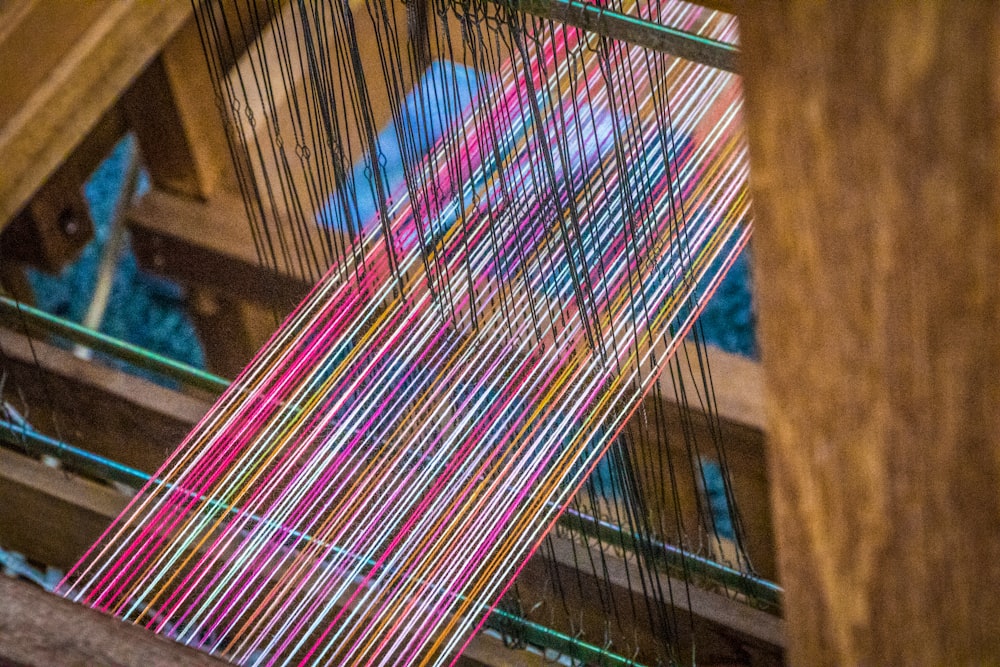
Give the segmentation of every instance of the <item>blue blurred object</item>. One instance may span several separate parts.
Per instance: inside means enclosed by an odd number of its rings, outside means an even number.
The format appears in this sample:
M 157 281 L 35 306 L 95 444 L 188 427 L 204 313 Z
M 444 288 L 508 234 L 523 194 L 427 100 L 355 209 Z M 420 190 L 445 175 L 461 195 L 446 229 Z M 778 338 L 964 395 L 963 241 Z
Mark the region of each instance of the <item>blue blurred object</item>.
M 698 321 L 705 341 L 720 348 L 725 351 L 757 360 L 759 354 L 755 332 L 755 315 L 752 302 L 752 281 L 750 271 L 750 254 L 753 248 L 749 246 L 741 252 L 711 299 L 706 305 Z
M 111 294 L 100 330 L 107 334 L 197 367 L 204 367 L 204 354 L 191 322 L 186 313 L 182 288 L 172 281 L 145 273 L 139 267 L 130 246 L 126 245 L 118 262 Z M 28 273 L 39 308 L 77 322 L 82 321 L 92 295 L 101 254 L 108 237 L 113 209 L 127 169 L 128 142 L 134 141 L 133 137 L 125 137 L 86 182 L 84 190 L 95 226 L 95 239 L 86 246 L 78 259 L 55 277 L 32 269 Z M 142 178 L 139 185 L 139 193 L 149 188 L 148 179 Z
M 459 119 L 478 91 L 478 75 L 474 70 L 463 65 L 444 61 L 434 61 L 404 100 L 400 122 L 408 138 L 407 147 L 415 156 L 423 157 L 451 125 Z M 370 166 L 364 160 L 355 164 L 348 176 L 346 191 L 333 192 L 319 215 L 320 224 L 344 232 L 358 230 L 375 217 L 377 210 L 376 190 Z M 391 195 L 400 191 L 404 184 L 404 164 L 400 139 L 393 122 L 377 136 L 380 170 L 385 191 Z

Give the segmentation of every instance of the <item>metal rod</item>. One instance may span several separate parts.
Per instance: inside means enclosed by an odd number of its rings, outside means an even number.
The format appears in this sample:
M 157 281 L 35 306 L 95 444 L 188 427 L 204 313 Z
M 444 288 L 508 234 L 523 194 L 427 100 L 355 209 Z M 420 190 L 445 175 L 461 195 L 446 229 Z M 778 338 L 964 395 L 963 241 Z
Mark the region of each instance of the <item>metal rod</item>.
M 699 575 L 710 581 L 738 590 L 774 609 L 780 609 L 782 588 L 773 582 L 741 572 L 712 560 L 677 547 L 625 531 L 621 527 L 567 507 L 557 521 L 559 526 L 584 537 L 594 537 L 607 545 L 619 547 L 648 558 L 661 569 L 665 568 L 669 571 L 691 573 Z
M 726 71 L 736 73 L 739 49 L 734 45 L 711 39 L 585 2 L 574 0 L 490 0 L 495 4 L 543 18 L 547 18 L 607 37 L 623 41 Z
M 30 455 L 39 457 L 46 456 L 55 458 L 72 468 L 99 480 L 119 482 L 134 488 L 140 488 L 150 479 L 150 475 L 144 472 L 47 436 L 26 425 L 0 419 L 0 439 Z
M 122 184 L 117 195 L 108 228 L 107 235 L 100 257 L 93 291 L 85 314 L 82 321 L 83 326 L 92 330 L 99 330 L 107 310 L 120 258 L 125 247 L 126 233 L 126 212 L 133 199 L 137 189 L 141 167 L 135 138 L 129 137 L 126 141 L 126 167 Z M 77 356 L 89 360 L 93 349 L 78 344 L 74 350 Z
M 78 344 L 103 352 L 191 386 L 218 393 L 229 387 L 229 381 L 213 374 L 169 358 L 146 349 L 82 326 L 76 323 L 50 314 L 6 297 L 0 296 L 0 321 L 15 329 L 34 326 Z

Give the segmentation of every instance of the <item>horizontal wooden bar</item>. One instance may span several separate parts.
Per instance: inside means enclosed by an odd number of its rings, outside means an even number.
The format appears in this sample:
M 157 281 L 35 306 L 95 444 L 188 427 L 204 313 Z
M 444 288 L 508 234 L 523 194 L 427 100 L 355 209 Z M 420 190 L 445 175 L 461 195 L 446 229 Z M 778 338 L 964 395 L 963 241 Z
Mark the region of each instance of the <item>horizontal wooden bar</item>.
M 123 509 L 128 498 L 117 490 L 45 465 L 41 462 L 0 447 L 0 545 L 24 554 L 30 559 L 65 569 L 77 560 L 112 519 Z M 680 608 L 695 615 L 701 646 L 714 646 L 717 653 L 738 652 L 750 647 L 772 658 L 779 655 L 782 647 L 782 626 L 780 620 L 719 594 L 687 587 L 675 579 L 664 578 L 663 585 L 688 593 L 675 599 Z M 547 559 L 554 560 L 556 566 L 563 568 L 565 580 L 586 581 L 589 588 L 595 590 L 603 584 L 584 572 L 575 572 L 577 564 L 588 560 L 602 563 L 613 589 L 610 593 L 625 605 L 627 600 L 638 608 L 649 608 L 637 586 L 634 571 L 630 581 L 624 560 L 608 553 L 583 555 L 577 552 L 588 549 L 561 537 L 552 536 L 552 550 L 538 552 L 518 582 L 527 599 L 541 598 L 549 589 Z M 652 651 L 660 640 L 648 630 L 637 630 L 645 648 Z M 495 654 L 498 648 L 486 634 L 477 649 L 479 656 Z M 572 619 L 547 618 L 571 636 Z M 591 606 L 591 615 L 596 611 L 595 600 L 579 598 L 577 604 Z M 692 636 L 685 635 L 679 641 L 690 643 Z M 30 514 L 32 518 L 30 525 L 23 518 Z M 492 664 L 516 664 L 503 660 Z
M 228 663 L 161 637 L 142 627 L 123 623 L 113 617 L 71 602 L 27 583 L 0 576 L 0 664 L 14 666 L 76 667 L 82 665 L 115 665 L 121 667 L 220 667 Z
M 175 279 L 187 285 L 209 288 L 213 291 L 288 309 L 307 294 L 317 276 L 307 275 L 297 266 L 281 266 L 277 274 L 261 264 L 242 198 L 225 191 L 219 191 L 204 203 L 157 190 L 146 194 L 129 212 L 127 218 L 132 235 L 133 247 L 140 265 L 154 273 Z
M 124 508 L 128 498 L 113 488 L 46 466 L 34 459 L 0 446 L 0 547 L 21 553 L 31 560 L 64 570 L 73 565 L 120 511 Z
M 86 445 L 89 451 L 149 473 L 154 472 L 211 405 L 209 401 L 180 393 L 110 367 L 78 358 L 67 350 L 39 341 L 30 341 L 22 334 L 0 328 L 0 364 L 7 374 L 3 397 L 25 416 L 34 427 L 51 436 Z

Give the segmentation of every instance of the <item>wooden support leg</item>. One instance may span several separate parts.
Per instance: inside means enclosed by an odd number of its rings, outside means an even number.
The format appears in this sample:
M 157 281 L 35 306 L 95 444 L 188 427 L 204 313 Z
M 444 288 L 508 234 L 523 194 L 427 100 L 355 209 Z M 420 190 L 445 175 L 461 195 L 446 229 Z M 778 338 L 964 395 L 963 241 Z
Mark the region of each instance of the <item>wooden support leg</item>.
M 188 647 L 171 642 L 142 627 L 122 623 L 110 616 L 57 597 L 26 583 L 0 576 L 0 665 L 48 665 L 52 666 L 91 665 L 108 665 L 154 667 L 222 667 L 229 664 Z
M 745 4 L 741 33 L 757 224 L 755 251 L 763 363 L 769 395 L 770 476 L 789 635 L 789 663 L 795 665 L 994 664 L 1000 655 L 1000 335 L 1000 5 L 992 2 L 932 3 L 833 2 L 788 3 L 777 0 Z
M 253 356 L 277 327 L 277 320 L 269 308 L 199 288 L 193 288 L 190 312 L 204 349 L 208 369 L 227 378 L 235 378 L 250 361 Z

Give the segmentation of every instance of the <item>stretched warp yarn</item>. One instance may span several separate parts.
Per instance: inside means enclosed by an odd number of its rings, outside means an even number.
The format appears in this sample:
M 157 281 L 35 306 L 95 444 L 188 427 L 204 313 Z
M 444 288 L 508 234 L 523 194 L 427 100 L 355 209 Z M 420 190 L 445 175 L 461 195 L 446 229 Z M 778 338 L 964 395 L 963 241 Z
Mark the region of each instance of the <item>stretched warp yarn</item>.
M 371 128 L 363 183 L 349 181 L 344 138 L 332 120 L 341 93 L 364 109 L 362 71 L 325 72 L 323 48 L 343 43 L 363 21 L 386 26 L 385 4 L 374 0 L 364 8 L 316 6 L 291 9 L 296 27 L 314 52 L 299 56 L 314 90 L 298 122 L 325 137 L 303 162 L 307 181 L 324 180 L 351 233 L 340 248 L 330 247 L 332 266 L 222 398 L 75 568 L 61 586 L 66 596 L 243 664 L 438 664 L 451 661 L 510 583 L 656 378 L 750 233 L 738 81 L 731 75 L 499 9 L 501 31 L 477 4 L 456 9 L 466 56 L 480 66 L 495 59 L 494 75 L 476 75 L 474 101 L 425 155 L 413 147 L 427 120 L 396 115 L 406 186 L 388 193 Z M 696 11 L 679 2 L 625 8 L 682 26 Z M 250 177 L 258 204 L 281 190 L 294 194 L 295 178 L 272 180 Z M 355 220 L 358 187 L 368 188 L 379 212 L 369 221 Z M 252 144 L 244 124 L 233 143 L 249 175 L 254 170 Z M 733 38 L 733 22 L 715 21 L 710 37 Z M 323 210 L 325 196 L 311 195 L 301 209 Z

